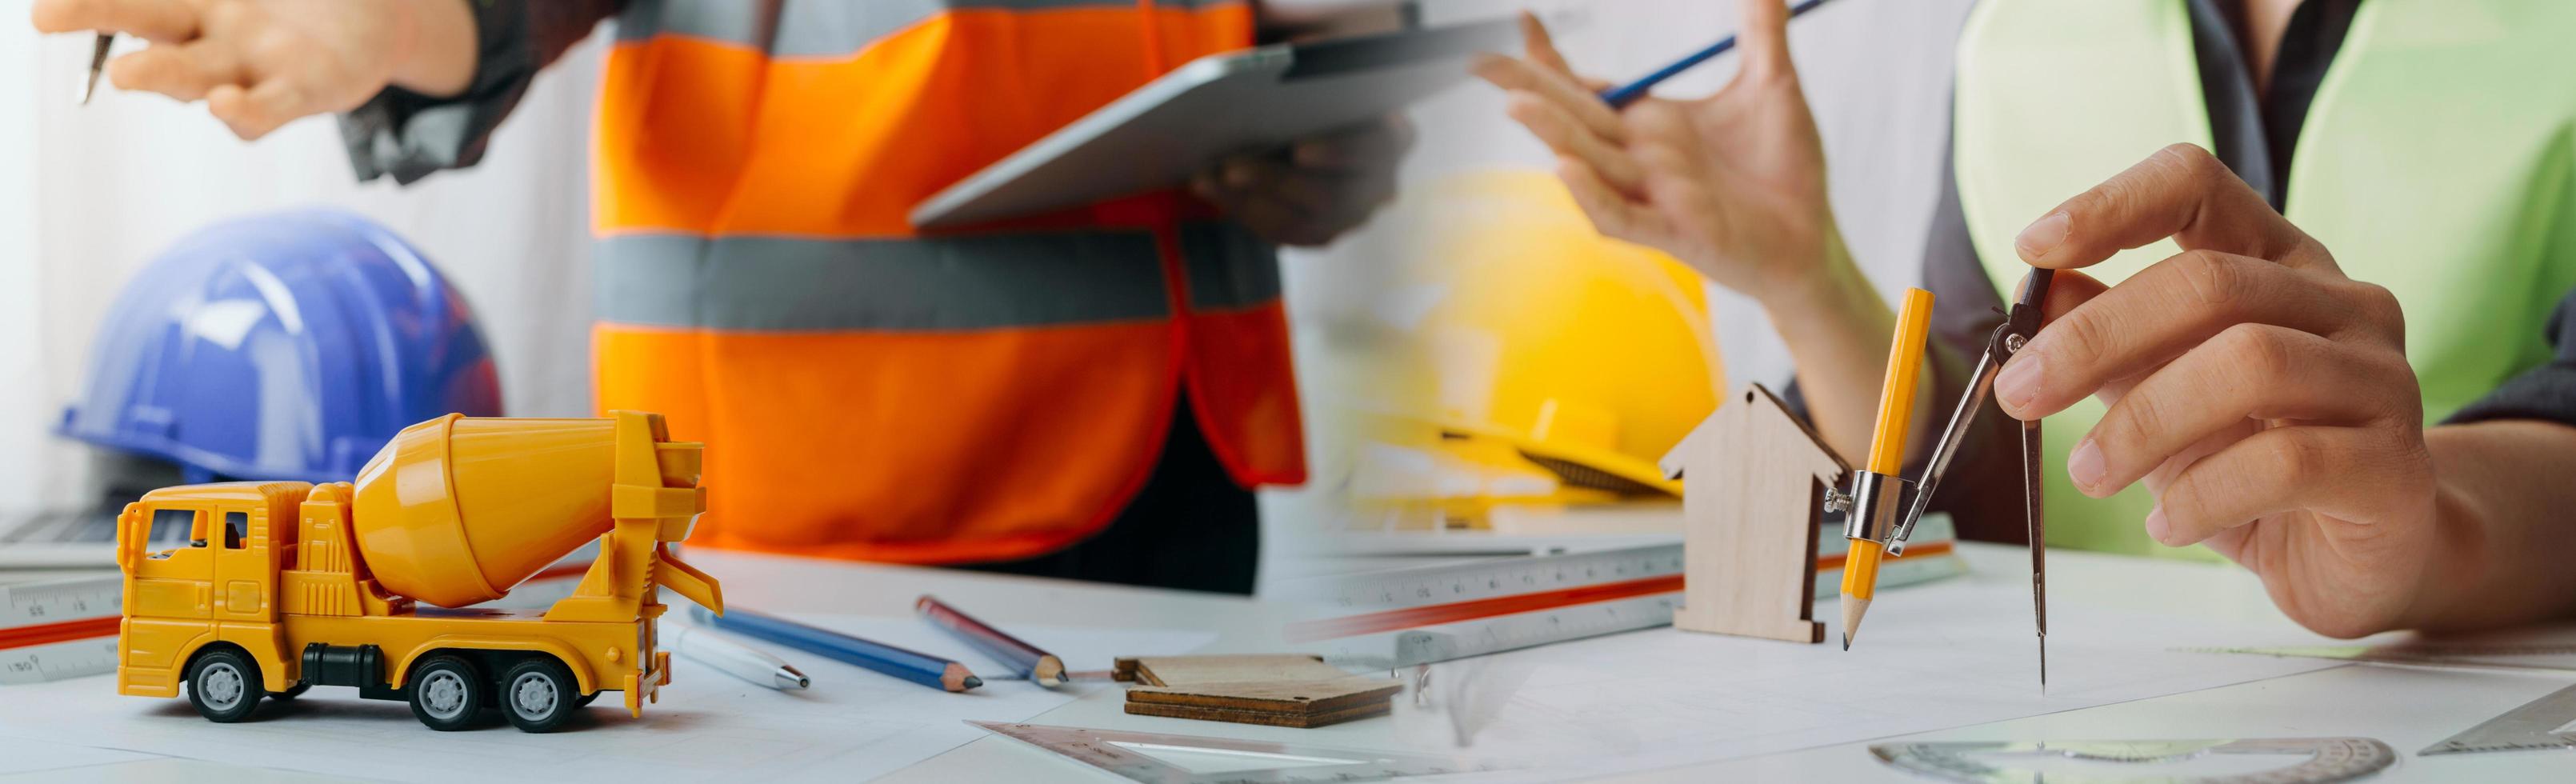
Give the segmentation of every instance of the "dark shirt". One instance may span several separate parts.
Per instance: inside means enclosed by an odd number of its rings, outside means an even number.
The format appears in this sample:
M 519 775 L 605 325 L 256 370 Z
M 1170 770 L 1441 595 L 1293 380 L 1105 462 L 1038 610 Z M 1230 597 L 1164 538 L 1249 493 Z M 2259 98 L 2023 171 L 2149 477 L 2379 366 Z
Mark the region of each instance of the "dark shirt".
M 617 14 L 628 4 L 623 0 L 469 0 L 477 25 L 478 71 L 467 89 L 457 96 L 438 98 L 390 87 L 364 105 L 340 116 L 343 137 L 358 178 L 366 181 L 389 175 L 406 185 L 444 169 L 466 168 L 478 163 L 493 132 L 517 104 L 538 71 L 591 33 L 599 22 Z

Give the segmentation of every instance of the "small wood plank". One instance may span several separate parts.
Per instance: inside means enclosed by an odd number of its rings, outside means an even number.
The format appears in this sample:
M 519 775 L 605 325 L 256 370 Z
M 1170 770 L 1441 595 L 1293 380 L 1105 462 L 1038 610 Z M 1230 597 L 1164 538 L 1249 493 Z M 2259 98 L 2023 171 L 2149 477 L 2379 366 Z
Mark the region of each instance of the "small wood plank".
M 1285 712 L 1323 712 L 1342 709 L 1352 704 L 1371 701 L 1384 702 L 1403 689 L 1401 683 L 1382 678 L 1347 675 L 1327 680 L 1287 681 L 1217 682 L 1182 686 L 1140 687 L 1129 690 L 1129 701 Z
M 1302 654 L 1223 655 L 1144 657 L 1117 660 L 1117 671 L 1128 675 L 1119 679 L 1159 686 L 1167 686 L 1218 682 L 1318 680 L 1343 677 L 1345 672 L 1323 662 L 1320 657 Z
M 1392 702 L 1382 701 L 1358 705 L 1341 711 L 1318 714 L 1295 714 L 1260 711 L 1244 711 L 1192 706 L 1129 702 L 1124 709 L 1127 714 L 1296 728 L 1313 728 L 1389 714 Z
M 1115 661 L 1114 675 L 1120 680 L 1142 685 L 1129 688 L 1126 711 L 1133 714 L 1294 727 L 1314 727 L 1388 713 L 1393 696 L 1404 688 L 1398 680 L 1348 674 L 1312 655 L 1242 655 L 1121 658 Z

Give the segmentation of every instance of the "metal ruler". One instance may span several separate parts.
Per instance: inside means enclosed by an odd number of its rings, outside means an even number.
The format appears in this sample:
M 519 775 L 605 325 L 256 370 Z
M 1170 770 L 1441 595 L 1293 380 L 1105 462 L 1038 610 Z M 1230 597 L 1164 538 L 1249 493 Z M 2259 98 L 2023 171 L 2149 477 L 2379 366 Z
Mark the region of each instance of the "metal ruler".
M 1293 623 L 1284 631 L 1287 640 L 1311 646 L 1336 664 L 1367 669 L 1400 668 L 1602 635 L 1669 625 L 1683 588 L 1684 550 L 1680 543 L 1574 553 L 1486 559 L 1421 568 L 1311 579 L 1283 585 L 1279 595 L 1320 604 L 1332 615 Z M 1922 543 L 1882 566 L 1880 586 L 1925 582 L 1964 573 L 1965 565 L 1951 554 L 1946 531 L 1930 530 Z M 1830 597 L 1837 591 L 1846 540 L 1833 535 L 1819 559 L 1816 578 L 1818 597 Z
M 2206 784 L 2321 784 L 2351 780 L 2375 773 L 2393 764 L 2397 755 L 2386 743 L 2370 738 L 2341 737 L 2335 738 L 2215 739 L 2193 740 L 1890 743 L 1870 746 L 1872 753 L 1888 765 L 1927 777 L 1978 784 L 2018 784 L 2058 780 L 2107 781 L 2188 781 Z M 2302 755 L 2307 758 L 2284 767 L 2250 773 L 2204 776 L 2172 776 L 2155 771 L 2155 765 L 2170 766 L 2213 755 Z M 2139 765 L 2136 777 L 2109 777 L 2036 770 L 2001 759 L 2016 756 L 2030 758 L 2034 764 L 2055 759 Z
M 1124 778 L 1147 784 L 1318 784 L 1380 781 L 1405 777 L 1495 771 L 1503 768 L 1463 758 L 1180 735 L 977 721 L 968 723 Z
M 2419 751 L 2420 756 L 2512 750 L 2530 750 L 2576 748 L 2576 731 L 2571 731 L 2569 725 L 2576 722 L 2576 686 L 2571 686 L 2535 700 Z
M 24 684 L 112 672 L 116 666 L 115 639 L 122 613 L 122 579 L 117 575 L 30 583 L 0 584 L 0 684 Z

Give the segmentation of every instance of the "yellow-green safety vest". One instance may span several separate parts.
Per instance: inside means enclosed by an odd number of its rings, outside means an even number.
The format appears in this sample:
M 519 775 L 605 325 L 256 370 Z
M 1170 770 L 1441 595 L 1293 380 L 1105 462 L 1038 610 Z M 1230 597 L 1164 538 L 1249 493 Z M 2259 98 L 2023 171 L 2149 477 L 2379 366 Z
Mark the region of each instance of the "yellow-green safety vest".
M 2330 249 L 2347 275 L 2390 288 L 2405 308 L 2407 353 L 2421 383 L 2429 425 L 2551 357 L 2541 329 L 2554 304 L 2576 284 L 2576 206 L 2568 189 L 2576 166 L 2576 3 L 2559 0 L 2371 0 L 2362 4 L 2309 109 L 2287 177 L 2286 217 Z M 2013 248 L 2019 230 L 2061 203 L 2175 142 L 2213 143 L 2185 0 L 1985 0 L 1971 13 L 1957 51 L 1953 134 L 1956 184 L 1974 245 L 2004 298 L 2028 270 Z M 2141 486 L 2102 501 L 2081 496 L 2061 469 L 2072 447 L 2105 413 L 2101 403 L 2089 400 L 2046 420 L 2048 544 L 2084 549 L 2215 558 L 2204 548 L 2166 549 L 2145 536 L 2141 523 L 2154 501 Z M 2169 240 L 2120 255 L 2085 272 L 2111 284 L 2180 251 Z

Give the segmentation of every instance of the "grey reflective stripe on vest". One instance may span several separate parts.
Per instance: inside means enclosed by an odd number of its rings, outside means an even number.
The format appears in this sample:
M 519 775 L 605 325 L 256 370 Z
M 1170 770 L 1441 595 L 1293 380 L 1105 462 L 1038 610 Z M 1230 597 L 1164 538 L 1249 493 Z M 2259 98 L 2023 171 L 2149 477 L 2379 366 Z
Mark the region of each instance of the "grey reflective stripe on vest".
M 824 57 L 852 55 L 875 42 L 945 12 L 963 10 L 1035 11 L 1073 8 L 1136 9 L 1134 0 L 632 0 L 620 15 L 616 33 L 619 41 L 639 41 L 662 35 L 674 35 L 757 48 L 780 57 Z M 1161 8 L 1198 9 L 1240 4 L 1247 0 L 1157 0 Z
M 817 240 L 758 237 L 704 238 L 692 235 L 622 235 L 600 241 L 596 258 L 597 313 L 602 320 L 624 324 L 754 331 L 875 330 L 963 330 L 1165 319 L 1170 309 L 1152 236 L 1144 232 L 995 235 L 952 239 Z
M 912 239 L 829 240 L 653 234 L 620 235 L 599 241 L 596 255 L 596 312 L 603 321 L 634 325 L 752 331 L 884 330 L 927 331 L 1053 326 L 1163 319 L 1171 314 L 1158 252 L 1151 234 L 1143 231 L 1081 231 Z M 1193 309 L 1232 310 L 1264 304 L 1278 298 L 1279 279 L 1272 251 L 1229 224 L 1191 224 L 1181 230 Z
M 1267 304 L 1281 297 L 1281 285 L 1275 248 L 1259 240 L 1238 224 L 1213 222 L 1184 224 L 1178 233 L 1189 285 L 1190 305 L 1195 310 L 1235 310 Z

